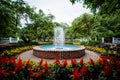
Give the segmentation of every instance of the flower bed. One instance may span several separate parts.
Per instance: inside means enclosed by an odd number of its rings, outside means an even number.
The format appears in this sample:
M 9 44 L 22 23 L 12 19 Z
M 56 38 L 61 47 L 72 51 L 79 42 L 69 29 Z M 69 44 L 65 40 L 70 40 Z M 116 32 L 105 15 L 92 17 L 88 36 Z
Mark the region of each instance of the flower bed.
M 102 55 L 106 53 L 106 50 L 103 48 L 96 47 L 92 46 L 85 46 L 86 49 L 100 53 Z
M 48 64 L 48 62 L 47 62 L 42 59 L 40 59 L 40 62 L 38 64 L 29 60 L 24 62 L 20 59 L 16 60 L 13 56 L 12 58 L 4 57 L 0 56 L 0 80 L 116 80 L 116 78 L 120 78 L 117 76 L 120 76 L 120 60 L 113 58 L 115 57 L 106 58 L 105 56 L 100 58 L 100 59 L 94 62 L 91 58 L 89 61 L 90 62 L 84 63 L 84 59 L 81 59 L 81 60 L 77 62 L 76 59 L 71 59 L 71 63 L 69 64 L 68 65 L 67 60 L 63 60 L 61 63 L 58 58 L 56 58 L 53 64 Z
M 24 47 L 21 47 L 9 50 L 2 51 L 4 52 L 0 55 L 2 56 L 5 56 L 10 57 L 18 55 L 18 54 L 27 50 L 29 50 L 33 48 L 33 46 L 28 46 Z

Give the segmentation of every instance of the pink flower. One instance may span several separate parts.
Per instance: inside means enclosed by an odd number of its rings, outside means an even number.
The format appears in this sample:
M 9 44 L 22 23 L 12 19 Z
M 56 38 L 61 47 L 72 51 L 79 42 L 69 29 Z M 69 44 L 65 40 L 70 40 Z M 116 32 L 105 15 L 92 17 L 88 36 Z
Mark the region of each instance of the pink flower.
M 48 65 L 47 60 L 44 65 L 45 74 L 46 72 L 47 74 L 49 69 Z
M 66 67 L 68 63 L 67 64 L 67 60 L 63 60 L 62 63 L 63 61 L 62 67 L 65 68 Z
M 81 68 L 80 73 L 81 73 L 83 77 L 85 77 L 87 73 L 87 69 L 86 66 L 82 66 L 82 70 Z
M 74 69 L 73 74 L 73 79 L 76 80 L 80 80 L 80 76 L 78 71 L 75 67 Z

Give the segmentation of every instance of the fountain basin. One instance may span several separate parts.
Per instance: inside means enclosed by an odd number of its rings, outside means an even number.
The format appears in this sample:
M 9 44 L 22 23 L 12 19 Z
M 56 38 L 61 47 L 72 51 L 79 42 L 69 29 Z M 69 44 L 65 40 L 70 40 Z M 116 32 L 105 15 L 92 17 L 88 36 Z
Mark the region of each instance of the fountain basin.
M 33 47 L 33 55 L 34 55 L 40 58 L 50 59 L 54 59 L 55 57 L 59 57 L 59 59 L 68 59 L 75 58 L 79 58 L 84 55 L 85 55 L 85 47 L 81 46 L 75 46 L 77 47 L 73 46 L 64 46 L 64 47 L 59 49 L 55 48 L 54 47 L 54 46 L 50 48 L 48 47 L 50 46 L 35 46 L 37 47 Z M 49 48 L 46 48 L 47 47 Z

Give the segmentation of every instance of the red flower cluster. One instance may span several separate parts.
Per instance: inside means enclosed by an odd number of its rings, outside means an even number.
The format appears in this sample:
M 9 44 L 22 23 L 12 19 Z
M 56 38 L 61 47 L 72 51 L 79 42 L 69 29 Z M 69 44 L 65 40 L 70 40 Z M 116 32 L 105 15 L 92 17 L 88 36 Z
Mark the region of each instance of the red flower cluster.
M 43 59 L 40 59 L 39 64 L 40 68 L 41 67 L 43 63 Z
M 106 56 L 102 56 L 101 58 L 104 64 L 108 63 Z
M 0 46 L 0 49 L 5 49 L 7 47 L 3 45 L 4 46 Z
M 11 64 L 16 65 L 16 59 L 17 58 L 14 57 L 10 58 L 10 60 Z
M 103 77 L 104 75 L 105 77 L 109 75 L 108 74 L 113 70 L 111 68 L 107 63 L 104 67 Z
M 0 64 L 5 64 L 9 63 L 9 58 L 7 57 L 2 58 L 1 56 Z
M 42 76 L 43 75 L 43 71 L 40 70 L 36 75 L 35 78 L 38 78 Z
M 75 67 L 74 69 L 73 74 L 73 79 L 76 80 L 80 80 L 80 76 L 78 71 Z
M 5 77 L 7 73 L 1 68 L 0 69 L 0 80 L 3 80 L 1 79 Z
M 80 73 L 81 73 L 83 77 L 85 77 L 87 73 L 87 69 L 86 66 L 82 66 L 82 70 L 81 68 Z
M 60 61 L 58 57 L 55 57 L 55 62 L 53 63 L 59 66 L 60 65 Z
M 93 59 L 90 58 L 89 60 L 89 64 L 93 66 L 94 66 L 94 62 Z
M 101 59 L 102 58 L 98 59 L 98 64 L 100 67 L 103 63 L 103 60 Z
M 16 72 L 20 72 L 21 71 L 23 66 L 22 59 L 20 58 L 19 57 L 18 62 L 16 65 Z
M 66 67 L 68 63 L 67 64 L 67 60 L 63 60 L 62 63 L 63 63 L 62 66 L 64 69 Z
M 80 64 L 83 65 L 83 60 L 84 62 L 83 58 L 81 59 L 80 60 Z
M 34 77 L 34 71 L 33 73 L 32 68 L 30 68 L 30 72 L 29 73 L 31 78 Z
M 71 59 L 72 68 L 73 67 L 77 66 L 76 65 L 76 61 L 77 63 L 76 59 Z
M 26 65 L 28 68 L 30 65 L 30 60 L 31 59 L 27 60 Z
M 46 72 L 47 74 L 49 69 L 48 65 L 47 60 L 44 65 L 45 74 Z
M 10 76 L 13 76 L 14 75 L 14 71 L 10 71 L 8 72 Z

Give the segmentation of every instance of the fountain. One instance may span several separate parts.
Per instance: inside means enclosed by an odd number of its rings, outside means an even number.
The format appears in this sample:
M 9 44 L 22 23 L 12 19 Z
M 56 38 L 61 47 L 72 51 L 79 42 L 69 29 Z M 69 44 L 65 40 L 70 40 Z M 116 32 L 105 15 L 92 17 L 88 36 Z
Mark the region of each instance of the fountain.
M 57 50 L 58 49 L 63 49 L 64 43 L 64 35 L 63 28 L 61 27 L 58 27 L 54 28 L 54 44 Z
M 33 47 L 33 55 L 34 55 L 41 58 L 52 59 L 56 57 L 59 57 L 61 59 L 68 59 L 75 58 L 79 58 L 84 55 L 85 55 L 85 47 L 81 46 L 69 45 L 70 46 L 64 45 L 64 39 L 65 41 L 64 36 L 64 32 L 62 27 L 58 26 L 59 27 L 54 28 L 54 45 L 41 46 L 37 46 Z

